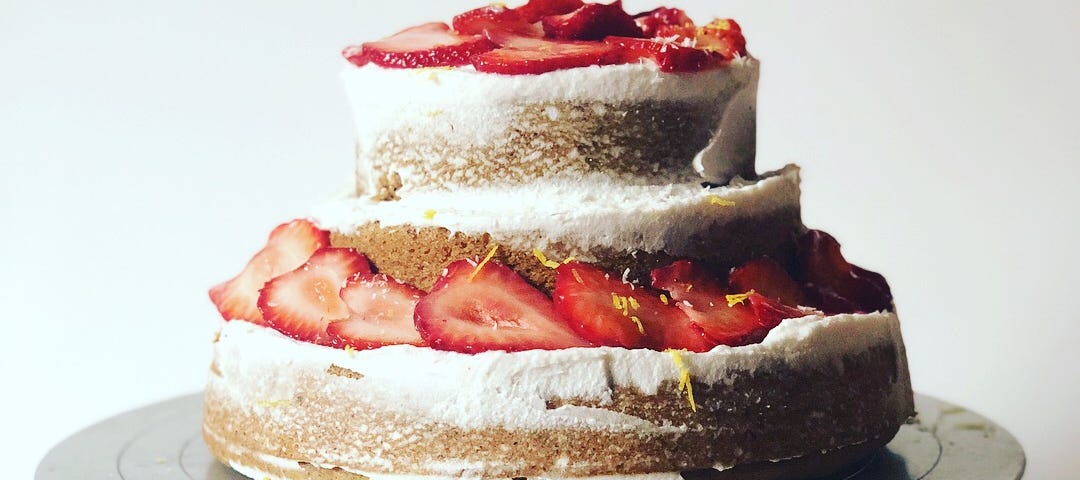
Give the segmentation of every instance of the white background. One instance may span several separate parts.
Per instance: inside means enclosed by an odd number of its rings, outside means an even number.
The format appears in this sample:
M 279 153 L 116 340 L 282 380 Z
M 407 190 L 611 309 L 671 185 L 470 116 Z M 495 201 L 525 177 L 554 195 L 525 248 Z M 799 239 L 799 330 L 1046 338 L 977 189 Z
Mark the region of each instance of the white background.
M 0 368 L 3 453 L 10 457 L 4 478 L 28 478 L 47 448 L 86 425 L 135 407 L 202 388 L 216 313 L 206 298 L 207 287 L 236 273 L 277 223 L 306 213 L 311 205 L 344 184 L 351 169 L 351 121 L 338 80 L 341 46 L 383 36 L 407 25 L 451 16 L 478 2 L 254 1 L 0 1 Z M 759 119 L 759 165 L 764 170 L 794 161 L 804 165 L 804 217 L 808 225 L 827 229 L 842 241 L 848 258 L 887 275 L 898 301 L 916 390 L 956 402 L 983 413 L 1015 433 L 1028 450 L 1030 478 L 1076 478 L 1080 395 L 1080 332 L 1076 288 L 1080 159 L 1080 53 L 1080 6 L 1067 0 L 1000 4 L 972 1 L 683 1 L 695 19 L 732 15 L 743 24 L 751 51 L 763 61 Z M 627 0 L 628 10 L 644 10 L 656 3 Z

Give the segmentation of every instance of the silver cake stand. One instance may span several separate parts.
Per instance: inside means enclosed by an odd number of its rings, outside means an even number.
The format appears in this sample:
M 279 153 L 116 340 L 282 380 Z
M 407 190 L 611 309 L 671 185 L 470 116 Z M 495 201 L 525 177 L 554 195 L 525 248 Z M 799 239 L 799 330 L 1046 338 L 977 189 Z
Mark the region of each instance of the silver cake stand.
M 191 394 L 118 415 L 78 432 L 53 448 L 38 467 L 34 480 L 247 480 L 213 458 L 202 440 L 200 431 L 202 394 Z M 970 480 L 1018 480 L 1026 467 L 1023 449 L 1012 435 L 986 418 L 963 408 L 923 395 L 916 395 L 915 402 L 918 415 L 916 421 L 904 426 L 887 446 L 852 472 L 826 480 Z

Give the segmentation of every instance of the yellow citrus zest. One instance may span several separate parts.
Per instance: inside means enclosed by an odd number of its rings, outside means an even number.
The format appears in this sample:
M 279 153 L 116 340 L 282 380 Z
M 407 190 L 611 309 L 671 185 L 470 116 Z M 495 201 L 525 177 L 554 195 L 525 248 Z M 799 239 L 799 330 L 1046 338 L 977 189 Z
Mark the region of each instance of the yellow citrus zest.
M 685 392 L 692 411 L 696 412 L 697 408 L 693 393 L 691 379 L 689 370 L 681 354 L 682 350 L 668 349 L 667 352 L 671 355 L 676 367 L 679 371 L 679 382 L 677 388 L 679 392 Z
M 436 214 L 436 210 L 431 209 L 427 210 L 423 213 L 423 218 L 427 219 L 428 220 L 432 220 Z
M 730 294 L 726 295 L 726 299 L 729 307 L 733 307 L 737 304 L 741 304 L 752 294 L 756 292 L 752 289 L 747 292 L 740 294 Z
M 286 407 L 291 405 L 291 401 L 286 399 L 287 400 L 257 400 L 255 403 L 256 405 L 267 408 L 271 408 Z
M 533 253 L 540 263 L 546 267 L 553 269 L 557 268 L 560 264 L 557 262 L 548 259 L 544 253 L 538 248 L 534 248 Z
M 494 256 L 498 248 L 497 244 L 492 247 L 492 248 L 479 264 L 477 264 L 473 271 L 469 276 L 467 280 L 471 282 L 475 277 L 482 269 Z
M 577 282 L 580 284 L 584 284 L 584 282 L 582 278 L 576 269 L 571 269 L 572 274 Z
M 664 294 L 660 294 L 659 299 L 660 297 L 660 301 L 665 305 L 667 305 L 669 304 L 669 300 L 667 296 Z
M 634 323 L 637 327 L 639 333 L 644 334 L 644 327 L 639 317 L 630 314 L 631 312 L 638 309 L 641 306 L 634 296 L 622 296 L 612 292 L 612 303 L 614 308 Z
M 737 204 L 733 201 L 722 198 L 714 194 L 706 196 L 710 204 L 722 206 L 734 206 Z

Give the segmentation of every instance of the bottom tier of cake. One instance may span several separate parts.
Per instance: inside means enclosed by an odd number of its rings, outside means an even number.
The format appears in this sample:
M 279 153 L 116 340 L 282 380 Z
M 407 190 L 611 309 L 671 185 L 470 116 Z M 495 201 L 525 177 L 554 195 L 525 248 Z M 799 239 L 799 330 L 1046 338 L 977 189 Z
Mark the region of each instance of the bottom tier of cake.
M 204 436 L 216 458 L 251 478 L 298 479 L 425 478 L 564 478 L 626 476 L 654 479 L 699 478 L 807 478 L 832 473 L 886 444 L 914 410 L 900 326 L 893 312 L 786 319 L 759 344 L 736 347 L 720 346 L 703 353 L 602 347 L 465 354 L 404 345 L 361 351 L 336 349 L 296 341 L 273 330 L 242 321 L 226 322 L 217 341 L 206 398 Z

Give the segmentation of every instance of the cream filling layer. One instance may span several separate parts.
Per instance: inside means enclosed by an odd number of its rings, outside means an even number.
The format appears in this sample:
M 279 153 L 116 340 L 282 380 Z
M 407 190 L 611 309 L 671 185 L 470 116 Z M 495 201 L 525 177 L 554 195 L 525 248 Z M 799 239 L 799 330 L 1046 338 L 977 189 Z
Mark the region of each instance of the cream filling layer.
M 446 192 L 413 192 L 397 201 L 375 201 L 346 192 L 315 208 L 312 216 L 322 228 L 349 234 L 366 223 L 377 222 L 382 226 L 444 227 L 453 232 L 472 234 L 490 233 L 507 242 L 509 247 L 527 251 L 537 248 L 546 251 L 553 246 L 587 251 L 595 247 L 606 247 L 619 251 L 664 251 L 678 255 L 688 249 L 693 241 L 709 231 L 738 219 L 753 218 L 783 209 L 798 209 L 800 197 L 799 168 L 793 164 L 751 183 L 738 183 L 723 187 L 706 188 L 695 182 L 664 185 L 624 185 L 600 174 L 570 179 L 555 179 L 512 187 L 460 189 L 451 195 Z
M 340 386 L 342 398 L 355 397 L 370 405 L 415 418 L 417 422 L 435 422 L 471 429 L 497 426 L 509 429 L 585 428 L 618 432 L 677 433 L 688 427 L 677 425 L 657 425 L 640 418 L 595 407 L 571 405 L 548 409 L 548 399 L 580 399 L 608 405 L 616 387 L 633 387 L 650 396 L 679 379 L 682 372 L 669 352 L 605 347 L 465 354 L 404 345 L 359 351 L 347 351 L 296 341 L 274 330 L 242 321 L 225 322 L 215 346 L 215 364 L 221 376 L 211 376 L 211 387 L 242 404 L 265 407 L 298 395 L 291 378 L 305 375 L 325 376 L 332 364 L 360 374 Z M 764 368 L 830 366 L 845 354 L 856 354 L 878 345 L 895 345 L 900 356 L 904 354 L 898 319 L 892 312 L 848 314 L 827 317 L 811 316 L 785 320 L 759 344 L 736 347 L 718 346 L 708 352 L 680 354 L 694 382 L 730 384 L 736 376 Z M 904 399 L 901 391 L 895 397 L 898 402 Z

